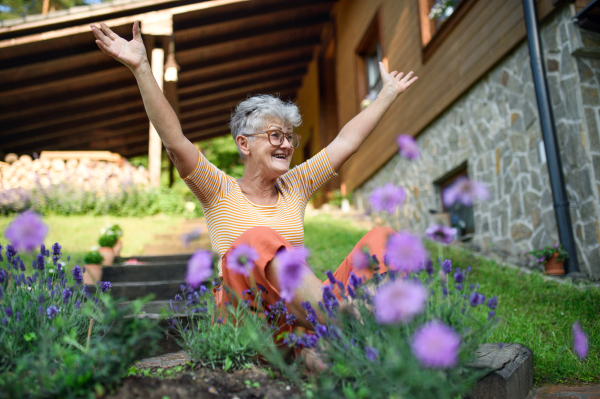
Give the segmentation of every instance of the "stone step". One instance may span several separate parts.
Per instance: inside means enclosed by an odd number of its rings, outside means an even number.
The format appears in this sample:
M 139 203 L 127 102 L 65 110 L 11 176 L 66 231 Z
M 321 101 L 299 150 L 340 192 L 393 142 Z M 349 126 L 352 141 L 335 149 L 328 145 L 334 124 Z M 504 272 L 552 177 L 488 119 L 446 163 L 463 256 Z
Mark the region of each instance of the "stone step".
M 184 284 L 184 280 L 167 280 L 165 281 L 126 282 L 116 283 L 111 283 L 111 287 L 110 295 L 116 298 L 123 298 L 132 300 L 146 296 L 150 294 L 154 294 L 154 300 L 167 300 L 172 299 L 176 294 L 180 292 L 180 285 Z
M 191 256 L 195 251 L 199 249 L 203 249 L 210 250 L 210 246 L 204 246 L 192 244 L 185 248 L 180 242 L 179 245 L 171 244 L 146 244 L 143 250 L 146 255 L 184 255 Z
M 119 257 L 115 259 L 115 264 L 120 264 L 125 262 L 129 260 L 136 260 L 140 262 L 150 263 L 153 262 L 175 262 L 173 263 L 187 262 L 191 256 L 191 252 L 187 254 L 163 255 L 142 255 L 127 257 Z
M 102 280 L 112 282 L 110 283 L 141 282 L 175 280 L 184 280 L 185 275 L 187 268 L 187 262 L 180 260 L 175 261 L 157 262 L 153 262 L 142 265 L 119 265 L 107 266 L 103 268 L 103 273 Z

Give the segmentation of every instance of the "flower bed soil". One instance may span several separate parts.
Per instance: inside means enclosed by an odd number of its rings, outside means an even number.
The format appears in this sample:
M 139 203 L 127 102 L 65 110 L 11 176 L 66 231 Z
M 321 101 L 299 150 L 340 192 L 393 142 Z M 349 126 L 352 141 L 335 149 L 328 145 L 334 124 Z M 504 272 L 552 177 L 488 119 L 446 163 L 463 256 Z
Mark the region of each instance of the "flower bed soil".
M 279 372 L 274 371 L 272 379 L 267 371 L 256 366 L 246 369 L 230 372 L 197 367 L 193 370 L 186 366 L 185 370 L 180 373 L 168 378 L 149 377 L 128 377 L 123 380 L 121 385 L 111 394 L 104 398 L 111 399 L 131 399 L 135 398 L 148 399 L 189 399 L 193 398 L 202 399 L 206 398 L 215 399 L 256 399 L 260 398 L 279 399 L 299 397 L 300 390 L 283 378 Z

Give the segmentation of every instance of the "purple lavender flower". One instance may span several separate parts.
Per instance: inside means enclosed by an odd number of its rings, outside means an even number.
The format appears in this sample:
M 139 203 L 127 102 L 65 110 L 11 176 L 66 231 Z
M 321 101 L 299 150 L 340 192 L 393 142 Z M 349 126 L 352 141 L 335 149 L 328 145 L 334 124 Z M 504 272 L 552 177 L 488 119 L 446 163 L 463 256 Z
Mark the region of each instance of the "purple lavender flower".
M 38 270 L 44 270 L 46 264 L 44 256 L 43 256 L 40 254 L 38 254 L 35 262 L 37 271 Z
M 402 134 L 397 137 L 396 141 L 399 148 L 399 154 L 403 157 L 410 160 L 417 160 L 420 156 L 420 152 L 418 147 L 413 137 L 406 134 Z
M 404 231 L 397 234 L 393 234 L 389 237 L 386 249 L 386 258 L 389 264 L 389 268 L 394 271 L 417 272 L 423 269 L 428 256 L 427 252 L 421 240 L 418 236 L 410 234 L 409 232 Z
M 425 270 L 428 276 L 432 276 L 434 272 L 433 261 L 432 263 L 431 259 L 427 259 L 427 260 L 425 263 Z
M 446 207 L 450 207 L 458 201 L 465 206 L 471 206 L 475 200 L 487 200 L 490 196 L 489 191 L 484 184 L 467 178 L 463 176 L 456 179 L 456 180 L 451 186 L 444 190 L 443 195 L 443 202 Z
M 364 270 L 369 269 L 370 265 L 369 259 L 369 255 L 363 251 L 359 250 L 354 252 L 352 256 L 352 268 L 355 270 Z
M 452 272 L 452 261 L 449 259 L 445 259 L 442 263 L 442 269 L 444 273 L 448 274 Z
M 10 318 L 11 317 L 13 316 L 13 311 L 11 307 L 6 307 L 5 310 L 6 316 Z
M 213 261 L 211 253 L 209 251 L 199 250 L 192 255 L 187 264 L 187 270 L 185 278 L 186 283 L 197 289 L 201 284 L 209 279 L 213 274 Z
M 72 291 L 68 288 L 65 288 L 62 293 L 62 297 L 63 301 L 64 304 L 68 304 L 69 301 L 72 295 Z
M 14 246 L 10 245 L 7 245 L 6 250 L 7 261 L 10 262 L 11 262 L 13 257 L 17 254 L 17 251 Z
M 328 336 L 328 329 L 326 325 L 319 324 L 315 327 L 315 331 L 318 336 L 322 338 Z
M 249 276 L 251 271 L 254 267 L 254 262 L 258 260 L 259 256 L 257 252 L 250 246 L 246 244 L 242 244 L 237 247 L 231 251 L 227 257 L 227 267 L 234 272 L 245 276 Z
M 4 269 L 0 269 L 0 283 L 4 283 L 7 280 L 8 276 L 8 272 Z
M 457 268 L 456 271 L 453 276 L 457 284 L 462 284 L 464 280 L 464 275 L 460 270 L 460 268 Z
M 53 251 L 52 254 L 53 256 L 57 256 L 60 257 L 61 253 L 61 246 L 58 242 L 54 244 L 53 243 L 52 250 Z
M 1 322 L 2 325 L 6 325 L 8 322 L 6 318 L 4 317 L 2 317 Z
M 587 334 L 582 330 L 580 324 L 577 322 L 575 322 L 572 327 L 573 333 L 573 347 L 575 352 L 580 359 L 586 358 L 589 350 L 589 343 Z
M 495 297 L 490 298 L 487 303 L 488 308 L 494 310 L 497 308 L 498 302 L 497 296 L 493 296 Z
M 314 325 L 317 324 L 317 319 L 316 314 L 310 303 L 306 301 L 307 302 L 302 302 L 302 306 L 307 315 L 307 321 Z
M 374 348 L 369 346 L 365 346 L 365 355 L 368 360 L 372 362 L 376 360 L 379 356 L 379 355 L 378 351 Z
M 73 278 L 77 284 L 81 284 L 82 282 L 82 274 L 81 267 L 77 265 L 74 266 L 72 273 Z
M 107 293 L 111 288 L 112 287 L 110 282 L 108 281 L 98 281 L 97 283 L 99 286 L 102 292 L 103 293 Z
M 26 211 L 15 218 L 6 230 L 5 233 L 6 238 L 11 242 L 11 245 L 18 249 L 21 249 L 29 252 L 40 246 L 43 242 L 48 232 L 48 228 L 37 214 L 32 211 Z
M 81 302 L 78 300 L 77 300 L 74 305 L 75 310 L 76 309 L 79 309 Z
M 488 312 L 488 320 L 491 320 L 496 314 L 496 312 L 492 310 Z
M 381 324 L 396 324 L 402 322 L 408 322 L 412 320 L 414 316 L 422 312 L 425 306 L 428 295 L 427 290 L 419 283 L 408 280 L 402 280 L 398 279 L 381 287 L 376 294 L 373 300 L 374 310 L 376 320 Z
M 434 241 L 439 242 L 445 244 L 449 244 L 453 242 L 456 234 L 457 233 L 457 229 L 450 227 L 442 225 L 438 225 L 432 224 L 426 229 L 425 233 L 426 237 Z
M 289 302 L 293 299 L 295 289 L 301 284 L 303 276 L 307 270 L 307 266 L 305 264 L 305 260 L 309 253 L 308 249 L 302 248 L 292 248 L 292 249 L 280 251 L 275 258 L 277 262 L 277 276 L 280 287 L 280 296 L 284 301 Z
M 473 307 L 475 307 L 481 304 L 485 303 L 485 299 L 486 299 L 485 295 L 481 294 L 477 292 L 472 292 L 470 295 L 469 300 L 469 304 Z
M 51 320 L 58 315 L 59 311 L 58 309 L 55 305 L 51 305 L 51 306 L 47 308 L 46 313 L 49 319 Z
M 382 187 L 378 187 L 374 189 L 370 197 L 370 202 L 374 211 L 384 211 L 390 214 L 394 212 L 395 208 L 401 205 L 406 200 L 406 194 L 403 188 L 394 186 L 392 183 L 388 183 Z
M 437 321 L 432 321 L 416 331 L 412 338 L 411 343 L 412 352 L 422 366 L 430 368 L 450 368 L 458 365 L 458 356 L 461 339 L 459 335 L 451 328 Z

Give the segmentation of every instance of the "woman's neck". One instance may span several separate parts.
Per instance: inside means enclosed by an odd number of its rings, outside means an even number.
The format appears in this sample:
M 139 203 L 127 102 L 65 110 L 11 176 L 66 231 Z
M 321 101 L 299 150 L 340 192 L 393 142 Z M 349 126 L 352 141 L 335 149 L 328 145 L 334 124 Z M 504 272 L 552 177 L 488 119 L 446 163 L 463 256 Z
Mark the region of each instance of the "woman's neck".
M 244 176 L 236 181 L 242 192 L 250 201 L 259 205 L 273 205 L 277 203 L 278 197 L 278 192 L 275 184 L 277 180 L 269 180 L 262 178 L 259 176 L 251 176 L 244 174 Z

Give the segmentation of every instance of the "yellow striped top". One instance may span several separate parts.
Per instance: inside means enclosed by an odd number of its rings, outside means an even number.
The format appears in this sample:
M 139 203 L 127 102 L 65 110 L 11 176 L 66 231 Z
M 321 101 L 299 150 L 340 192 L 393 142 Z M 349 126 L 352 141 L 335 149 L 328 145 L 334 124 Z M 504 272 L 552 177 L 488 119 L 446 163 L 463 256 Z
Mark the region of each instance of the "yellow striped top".
M 236 238 L 248 229 L 258 226 L 267 226 L 278 232 L 296 248 L 302 247 L 304 243 L 304 232 L 303 227 L 305 208 L 310 197 L 331 178 L 337 175 L 332 166 L 326 151 L 324 149 L 313 157 L 292 169 L 277 179 L 276 188 L 279 194 L 278 202 L 274 205 L 257 205 L 247 199 L 243 194 L 236 180 L 213 165 L 200 152 L 198 162 L 194 170 L 184 181 L 202 205 L 213 251 L 219 255 L 218 265 L 219 275 L 222 275 L 222 258 Z

